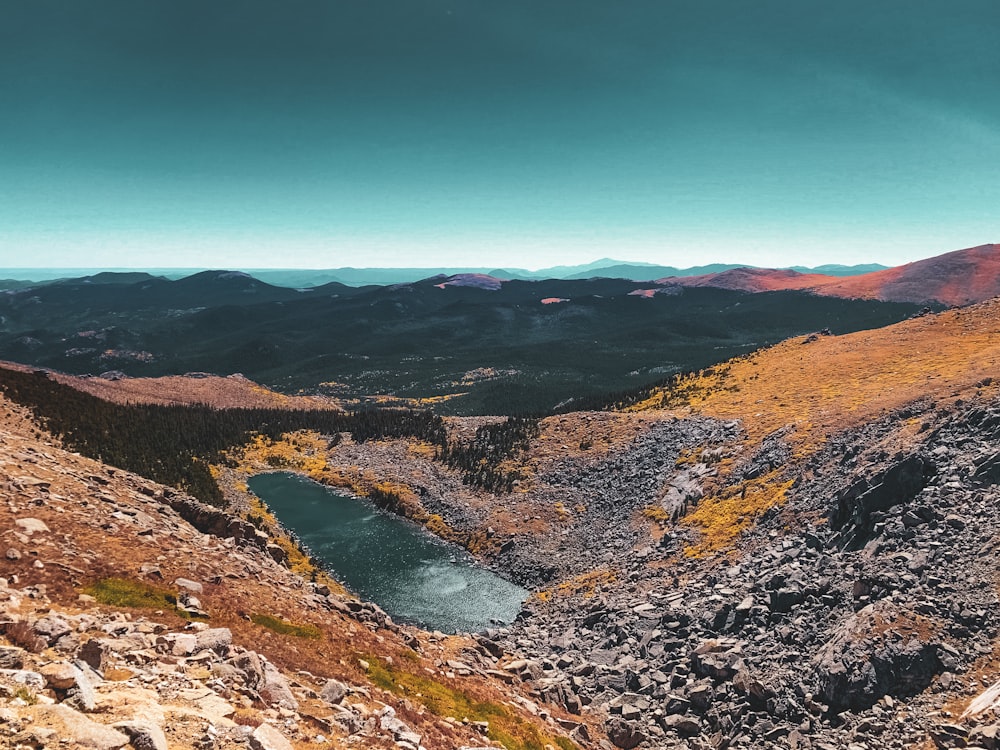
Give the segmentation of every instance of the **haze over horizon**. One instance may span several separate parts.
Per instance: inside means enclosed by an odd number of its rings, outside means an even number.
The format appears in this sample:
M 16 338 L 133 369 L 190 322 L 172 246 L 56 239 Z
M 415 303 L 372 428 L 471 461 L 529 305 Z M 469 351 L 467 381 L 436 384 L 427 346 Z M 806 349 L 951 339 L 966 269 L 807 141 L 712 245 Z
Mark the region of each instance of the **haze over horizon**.
M 986 0 L 817 4 L 797 0 L 636 2 L 623 6 L 590 0 L 490 3 L 483 0 L 373 0 L 364 4 L 297 0 L 285 3 L 103 0 L 86 6 L 62 0 L 0 1 L 0 108 L 0 267 L 130 268 L 547 267 L 609 257 L 684 267 L 718 262 L 771 266 L 877 263 L 895 265 L 997 240 L 1000 187 L 994 176 L 1000 149 L 1000 58 L 994 50 L 1000 6 Z

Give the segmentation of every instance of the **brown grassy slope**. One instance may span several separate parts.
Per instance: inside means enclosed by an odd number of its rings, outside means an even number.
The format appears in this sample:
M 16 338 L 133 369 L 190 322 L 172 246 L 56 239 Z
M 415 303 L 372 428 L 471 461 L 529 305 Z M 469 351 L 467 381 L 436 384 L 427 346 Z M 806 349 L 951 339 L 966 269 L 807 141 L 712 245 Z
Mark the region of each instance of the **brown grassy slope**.
M 694 412 L 724 419 L 741 419 L 753 442 L 790 423 L 796 429 L 790 440 L 806 451 L 836 431 L 856 426 L 923 397 L 941 400 L 961 395 L 986 379 L 1000 375 L 1000 298 L 967 308 L 921 317 L 880 329 L 839 336 L 799 337 L 687 378 L 670 389 L 660 389 L 634 410 L 689 408 Z
M 861 276 L 841 278 L 812 289 L 820 294 L 846 297 L 865 298 L 922 303 L 936 300 L 948 305 L 959 306 L 982 301 L 1000 295 L 1000 245 L 988 244 L 953 252 Z
M 319 396 L 289 396 L 275 392 L 240 375 L 220 376 L 214 375 L 193 377 L 185 375 L 150 378 L 123 378 L 119 380 L 109 380 L 97 377 L 81 377 L 53 372 L 49 376 L 54 380 L 108 401 L 120 403 L 174 405 L 205 405 L 217 408 L 238 408 L 340 409 L 339 404 L 331 398 Z M 0 367 L 29 372 L 36 368 L 9 362 L 0 362 Z
M 658 280 L 658 283 L 667 283 L 690 287 L 710 287 L 749 292 L 757 292 L 787 290 L 801 290 L 821 286 L 832 282 L 837 278 L 820 274 L 803 274 L 789 269 L 736 268 L 720 272 L 688 277 L 670 277 Z
M 632 408 L 636 411 L 665 409 L 741 421 L 745 434 L 735 452 L 750 455 L 765 437 L 779 430 L 792 451 L 792 460 L 786 467 L 758 480 L 741 482 L 732 472 L 737 464 L 726 460 L 705 487 L 706 496 L 683 520 L 683 524 L 700 532 L 700 540 L 685 550 L 697 557 L 732 548 L 738 537 L 771 507 L 785 503 L 786 494 L 803 461 L 820 450 L 829 438 L 919 401 L 941 405 L 970 396 L 985 387 L 997 389 L 992 380 L 1000 371 L 1000 298 L 966 308 L 918 318 L 882 329 L 841 336 L 799 337 L 686 378 Z M 920 419 L 904 420 L 894 435 L 899 447 L 915 438 L 920 428 Z

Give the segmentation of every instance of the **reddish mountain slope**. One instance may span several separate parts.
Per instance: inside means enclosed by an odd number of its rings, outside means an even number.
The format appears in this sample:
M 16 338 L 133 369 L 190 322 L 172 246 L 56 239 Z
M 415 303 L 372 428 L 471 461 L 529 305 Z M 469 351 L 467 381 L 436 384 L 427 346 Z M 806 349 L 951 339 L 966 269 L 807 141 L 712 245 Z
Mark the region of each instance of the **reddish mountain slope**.
M 1000 295 L 1000 245 L 986 244 L 875 272 L 852 277 L 835 277 L 816 274 L 802 274 L 788 270 L 743 268 L 695 277 L 672 277 L 661 279 L 656 283 L 698 287 L 708 286 L 752 292 L 799 289 L 827 296 L 921 303 L 934 302 L 957 306 L 975 303 Z
M 658 280 L 658 284 L 673 284 L 691 287 L 714 287 L 737 291 L 756 292 L 804 289 L 821 286 L 839 278 L 818 274 L 805 274 L 786 269 L 738 268 L 715 273 L 689 277 L 670 277 Z
M 817 293 L 846 297 L 876 298 L 885 300 L 918 302 L 938 301 L 945 304 L 958 306 L 974 303 L 1000 295 L 1000 244 L 987 244 L 972 248 L 955 251 L 928 259 L 856 277 L 842 278 L 816 289 Z

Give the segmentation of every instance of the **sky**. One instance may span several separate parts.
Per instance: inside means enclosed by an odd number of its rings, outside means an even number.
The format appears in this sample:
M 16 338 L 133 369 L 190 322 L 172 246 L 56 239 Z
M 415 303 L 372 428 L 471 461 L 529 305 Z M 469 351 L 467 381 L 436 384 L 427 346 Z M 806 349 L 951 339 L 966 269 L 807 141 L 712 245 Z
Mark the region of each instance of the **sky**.
M 767 266 L 878 262 L 891 265 L 1000 239 L 1000 2 L 978 0 L 258 0 L 0 0 L 0 267 L 206 267 L 475 266 L 536 268 L 608 257 L 681 266 L 730 261 Z

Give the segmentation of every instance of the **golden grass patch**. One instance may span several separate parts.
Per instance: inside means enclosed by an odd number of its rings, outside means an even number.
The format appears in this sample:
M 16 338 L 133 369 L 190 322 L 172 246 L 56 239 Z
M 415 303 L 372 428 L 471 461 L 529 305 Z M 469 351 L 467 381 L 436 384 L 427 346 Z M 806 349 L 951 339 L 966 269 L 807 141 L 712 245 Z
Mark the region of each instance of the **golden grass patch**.
M 790 439 L 799 456 L 816 449 L 830 433 L 862 423 L 922 397 L 949 398 L 996 374 L 1000 365 L 1000 300 L 992 300 L 974 306 L 909 320 L 884 328 L 837 336 L 823 336 L 807 343 L 805 337 L 793 338 L 772 347 L 680 379 L 668 387 L 659 389 L 628 411 L 679 409 L 724 419 L 740 419 L 753 443 L 790 423 L 797 427 Z
M 554 596 L 565 597 L 580 595 L 587 599 L 593 597 L 599 587 L 612 584 L 617 580 L 617 573 L 609 569 L 598 569 L 580 575 L 561 583 L 550 589 L 537 592 L 536 597 L 541 601 L 550 601 Z
M 175 595 L 172 591 L 142 582 L 128 579 L 116 578 L 105 578 L 97 581 L 83 589 L 83 593 L 94 597 L 99 603 L 111 606 L 127 608 L 172 610 L 176 608 L 177 600 Z
M 688 556 L 700 557 L 731 546 L 738 536 L 753 525 L 764 512 L 783 503 L 794 480 L 779 480 L 777 470 L 756 479 L 744 481 L 724 488 L 717 493 L 703 498 L 695 509 L 688 513 L 682 520 L 683 524 L 694 528 L 702 534 L 697 543 L 686 548 L 685 552 Z

